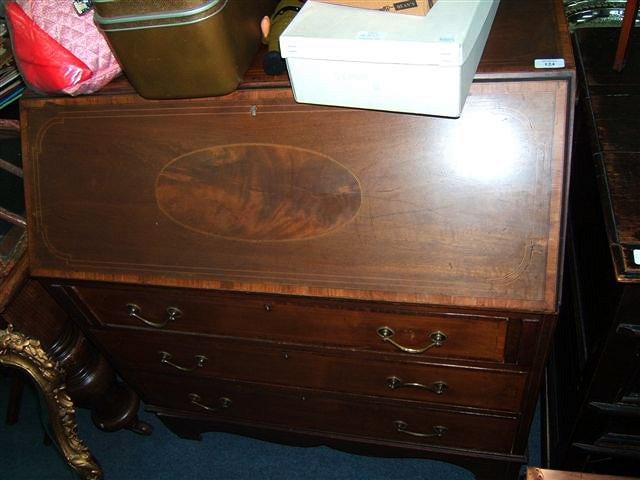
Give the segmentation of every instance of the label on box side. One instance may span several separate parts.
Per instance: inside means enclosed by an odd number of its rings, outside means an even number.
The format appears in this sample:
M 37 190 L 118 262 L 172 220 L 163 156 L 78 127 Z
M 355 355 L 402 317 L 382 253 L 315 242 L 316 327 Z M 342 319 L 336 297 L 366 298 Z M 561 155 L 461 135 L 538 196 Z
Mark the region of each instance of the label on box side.
M 633 255 L 634 261 L 636 265 L 640 265 L 640 249 L 634 249 L 633 251 Z
M 383 32 L 371 31 L 359 31 L 356 36 L 357 39 L 362 40 L 383 40 L 387 37 L 386 36 Z
M 395 10 L 398 11 L 407 9 L 412 8 L 417 8 L 418 6 L 417 1 L 415 0 L 407 0 L 405 1 L 397 2 L 393 4 Z
M 557 59 L 535 59 L 534 63 L 534 67 L 539 69 L 550 68 L 565 68 L 565 60 L 561 58 Z

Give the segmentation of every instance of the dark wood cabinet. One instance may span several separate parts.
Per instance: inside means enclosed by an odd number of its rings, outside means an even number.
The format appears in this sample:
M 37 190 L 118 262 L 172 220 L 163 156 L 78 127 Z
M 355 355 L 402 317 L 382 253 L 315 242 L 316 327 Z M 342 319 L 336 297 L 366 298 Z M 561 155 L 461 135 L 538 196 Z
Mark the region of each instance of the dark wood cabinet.
M 527 438 L 558 308 L 575 73 L 561 2 L 502 0 L 463 115 L 458 119 L 296 104 L 285 78 L 267 78 L 252 70 L 238 92 L 216 98 L 156 101 L 141 99 L 121 80 L 98 94 L 81 98 L 27 98 L 22 103 L 32 273 L 48 281 L 54 294 L 152 410 L 180 435 L 191 437 L 214 428 L 348 448 L 366 448 L 369 453 L 427 456 L 464 465 L 483 478 L 514 478 L 525 458 Z M 536 58 L 563 58 L 567 68 L 540 71 L 533 67 Z
M 555 468 L 636 476 L 640 470 L 640 190 L 640 152 L 638 140 L 638 120 L 640 73 L 639 41 L 635 35 L 627 66 L 620 74 L 611 69 L 620 29 L 579 29 L 574 36 L 580 77 L 578 118 L 570 200 L 565 297 L 547 378 L 547 454 L 549 464 Z

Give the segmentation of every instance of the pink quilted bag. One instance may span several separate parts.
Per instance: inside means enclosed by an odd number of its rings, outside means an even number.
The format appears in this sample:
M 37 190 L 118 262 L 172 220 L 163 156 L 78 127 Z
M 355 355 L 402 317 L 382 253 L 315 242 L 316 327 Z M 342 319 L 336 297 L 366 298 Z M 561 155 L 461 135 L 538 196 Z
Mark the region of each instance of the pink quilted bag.
M 91 93 L 99 89 L 121 73 L 121 68 L 102 34 L 95 25 L 91 15 L 78 15 L 71 0 L 16 0 L 7 3 L 6 10 L 12 37 L 13 47 L 17 65 L 28 85 L 35 90 L 45 93 L 63 93 L 74 95 Z

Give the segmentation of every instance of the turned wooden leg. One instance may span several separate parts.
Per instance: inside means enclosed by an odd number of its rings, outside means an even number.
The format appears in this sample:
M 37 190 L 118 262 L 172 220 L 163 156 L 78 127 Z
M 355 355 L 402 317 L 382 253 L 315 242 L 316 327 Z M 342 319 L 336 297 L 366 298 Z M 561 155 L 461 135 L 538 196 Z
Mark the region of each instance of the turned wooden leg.
M 110 432 L 122 429 L 127 429 L 143 435 L 150 435 L 153 430 L 151 426 L 138 419 L 138 412 L 140 405 L 139 397 L 129 387 L 118 380 L 115 373 L 104 357 L 99 353 L 73 322 L 68 321 L 61 325 L 63 331 L 49 350 L 53 358 L 59 361 L 61 365 L 67 372 L 66 382 L 69 394 L 79 406 L 91 409 L 93 423 L 101 430 Z
M 69 465 L 84 479 L 95 480 L 102 478 L 102 472 L 97 462 L 78 436 L 74 405 L 65 390 L 63 370 L 52 360 L 42 348 L 39 341 L 31 339 L 16 331 L 10 325 L 6 330 L 0 330 L 0 365 L 5 365 L 17 368 L 27 373 L 34 381 L 45 400 L 55 441 Z
M 8 306 L 3 314 L 4 318 L 22 332 L 30 337 L 39 339 L 47 352 L 66 372 L 65 380 L 68 393 L 77 406 L 92 410 L 92 418 L 96 426 L 105 431 L 115 431 L 121 429 L 128 429 L 146 436 L 152 432 L 152 427 L 138 419 L 139 398 L 129 387 L 118 380 L 114 371 L 105 359 L 95 348 L 76 325 L 38 282 L 29 280 Z

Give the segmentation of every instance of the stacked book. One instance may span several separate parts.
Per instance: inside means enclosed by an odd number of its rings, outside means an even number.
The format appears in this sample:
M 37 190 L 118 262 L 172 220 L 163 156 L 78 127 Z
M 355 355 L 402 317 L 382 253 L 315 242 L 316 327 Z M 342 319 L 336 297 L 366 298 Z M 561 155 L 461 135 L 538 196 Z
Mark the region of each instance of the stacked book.
M 18 70 L 17 70 L 9 43 L 9 39 L 6 24 L 0 22 L 0 109 L 5 107 L 20 97 L 25 89 L 25 85 Z

